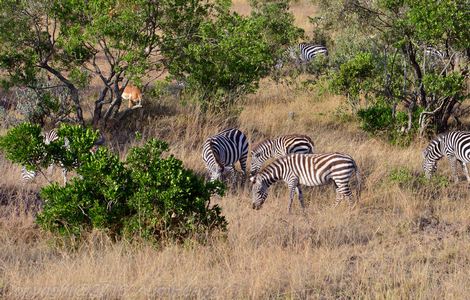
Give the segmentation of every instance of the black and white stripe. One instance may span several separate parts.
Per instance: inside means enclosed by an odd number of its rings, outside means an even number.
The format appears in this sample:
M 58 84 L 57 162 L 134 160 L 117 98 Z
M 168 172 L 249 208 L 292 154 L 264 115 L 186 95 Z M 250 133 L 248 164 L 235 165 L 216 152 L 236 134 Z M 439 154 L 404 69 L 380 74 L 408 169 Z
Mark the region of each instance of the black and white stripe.
M 51 129 L 53 130 L 47 131 L 42 133 L 43 141 L 46 146 L 53 142 L 58 140 L 59 136 L 56 129 Z M 37 172 L 33 170 L 29 170 L 24 166 L 22 166 L 21 171 L 21 176 L 23 181 L 32 181 L 37 176 Z M 63 179 L 65 185 L 67 182 L 67 176 L 68 170 L 63 165 L 61 161 L 56 161 L 51 164 L 48 169 L 48 173 L 51 174 L 53 171 L 54 165 L 58 165 L 61 167 Z M 103 145 L 105 140 L 103 135 L 101 133 L 98 140 L 96 140 L 94 144 L 90 150 L 91 153 L 95 153 L 99 146 Z M 70 141 L 66 136 L 64 139 L 64 147 L 66 150 L 70 150 Z
M 458 177 L 456 167 L 457 160 L 462 166 L 467 180 L 470 184 L 470 178 L 467 166 L 466 164 L 470 162 L 470 132 L 460 131 L 454 131 L 439 135 L 431 141 L 423 152 L 423 169 L 427 178 L 430 178 L 436 169 L 437 161 L 445 155 L 449 160 L 453 178 L 455 182 L 458 182 Z
M 278 61 L 275 67 L 277 69 L 281 69 L 284 63 L 288 61 L 293 61 L 297 66 L 301 65 L 305 65 L 319 55 L 328 56 L 328 51 L 325 46 L 316 44 L 300 43 L 299 45 L 293 46 L 288 47 L 284 54 Z
M 318 186 L 327 184 L 333 181 L 336 189 L 336 207 L 346 196 L 352 209 L 356 203 L 352 199 L 352 193 L 350 187 L 351 176 L 355 173 L 357 178 L 357 198 L 359 198 L 360 187 L 361 183 L 360 174 L 355 162 L 349 155 L 338 153 L 325 153 L 323 154 L 292 154 L 279 158 L 259 172 L 257 175 L 251 177 L 250 181 L 254 183 L 252 194 L 252 199 L 253 209 L 260 209 L 268 195 L 267 191 L 270 186 L 277 181 L 282 180 L 286 182 L 290 191 L 288 210 L 290 212 L 294 196 L 294 192 L 297 191 L 302 208 L 304 208 L 303 196 L 300 185 L 313 186 Z
M 45 145 L 48 145 L 53 142 L 59 139 L 59 136 L 56 129 L 53 129 L 48 131 L 42 132 L 43 141 Z M 31 181 L 36 177 L 37 173 L 36 171 L 32 170 L 27 170 L 27 168 L 23 166 L 22 167 L 21 172 L 21 176 L 23 181 Z M 56 162 L 62 167 L 62 173 L 64 180 L 64 184 L 65 184 L 67 180 L 66 175 L 67 177 L 67 172 L 66 168 L 64 168 L 60 162 Z M 69 142 L 67 138 L 65 138 L 64 141 L 64 145 L 67 150 L 69 147 Z M 52 163 L 49 167 L 49 172 L 52 172 L 55 163 Z
M 424 51 L 425 55 L 426 56 L 431 58 L 434 59 L 444 60 L 446 56 L 445 52 L 442 51 L 436 48 L 431 46 L 427 46 Z
M 220 180 L 222 176 L 228 173 L 233 173 L 233 165 L 239 160 L 244 177 L 246 172 L 246 165 L 248 154 L 248 138 L 239 130 L 234 128 L 230 128 L 208 138 L 205 142 L 203 146 L 202 158 L 206 165 L 207 170 L 209 171 L 211 180 Z
M 286 135 L 278 137 L 274 139 L 268 139 L 254 146 L 251 152 L 251 164 L 250 175 L 255 175 L 266 161 L 271 158 L 278 158 L 292 153 L 305 154 L 309 154 L 314 153 L 314 145 L 312 140 L 308 136 L 295 134 L 293 135 Z

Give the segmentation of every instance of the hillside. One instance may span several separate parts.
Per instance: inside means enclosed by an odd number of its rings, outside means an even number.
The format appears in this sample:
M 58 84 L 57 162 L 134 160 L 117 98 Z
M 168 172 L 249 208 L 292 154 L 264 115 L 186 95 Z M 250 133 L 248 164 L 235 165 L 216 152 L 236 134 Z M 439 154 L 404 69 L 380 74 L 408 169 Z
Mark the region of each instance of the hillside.
M 445 159 L 438 164 L 438 179 L 430 184 L 423 184 L 418 178 L 422 171 L 422 151 L 428 142 L 416 139 L 407 147 L 394 146 L 361 130 L 357 119 L 352 117 L 344 98 L 327 93 L 319 86 L 303 86 L 308 75 L 299 77 L 292 85 L 277 84 L 268 79 L 262 81 L 259 91 L 243 99 L 239 113 L 229 120 L 215 115 L 202 115 L 192 103 L 182 104 L 174 97 L 144 100 L 145 111 L 135 111 L 106 132 L 109 148 L 124 158 L 130 146 L 140 143 L 134 139 L 135 131 L 141 132 L 144 140 L 154 137 L 167 141 L 173 154 L 198 173 L 206 174 L 201 157 L 202 144 L 205 138 L 229 126 L 239 127 L 253 143 L 283 134 L 298 133 L 311 136 L 318 152 L 343 152 L 351 155 L 357 163 L 364 179 L 360 202 L 352 212 L 344 202 L 332 209 L 335 197 L 333 185 L 303 189 L 307 207 L 304 214 L 295 198 L 292 214 L 287 213 L 288 190 L 284 182 L 270 188 L 268 199 L 260 211 L 251 209 L 250 184 L 242 188 L 232 188 L 226 197 L 212 199 L 219 204 L 229 224 L 227 234 L 211 238 L 205 245 L 190 241 L 183 244 L 169 244 L 161 247 L 145 243 L 133 244 L 123 241 L 114 243 L 98 232 L 92 234 L 76 250 L 56 246 L 61 244 L 34 224 L 34 214 L 41 206 L 36 194 L 45 182 L 39 179 L 33 185 L 20 182 L 20 168 L 0 156 L 0 278 L 0 297 L 8 299 L 79 299 L 230 298 L 347 299 L 351 298 L 392 299 L 466 299 L 470 293 L 470 193 L 466 182 L 450 183 L 450 167 Z M 299 26 L 308 27 L 307 18 L 316 8 L 300 1 L 293 8 Z M 242 1 L 234 3 L 240 13 L 247 13 L 246 3 Z M 60 183 L 60 171 L 56 170 L 56 176 Z

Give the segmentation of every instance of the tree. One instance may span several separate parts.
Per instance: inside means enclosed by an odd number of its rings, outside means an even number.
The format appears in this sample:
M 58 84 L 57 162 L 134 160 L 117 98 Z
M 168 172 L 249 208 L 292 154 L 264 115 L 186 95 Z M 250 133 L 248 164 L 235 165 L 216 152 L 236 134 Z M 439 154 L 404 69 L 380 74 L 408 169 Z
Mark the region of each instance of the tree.
M 53 89 L 54 83 L 47 86 L 39 84 L 52 75 L 60 84 L 69 90 L 78 123 L 84 124 L 81 99 L 79 91 L 86 88 L 93 76 L 101 80 L 100 94 L 95 103 L 93 115 L 93 123 L 117 115 L 121 101 L 121 92 L 129 80 L 137 84 L 142 84 L 141 78 L 152 71 L 162 71 L 163 58 L 159 52 L 161 48 L 173 41 L 171 24 L 179 23 L 180 28 L 199 22 L 206 15 L 209 8 L 204 1 L 182 1 L 166 0 L 157 2 L 149 0 L 108 1 L 110 0 L 54 1 L 39 0 L 29 1 L 0 0 L 0 69 L 5 72 L 1 79 L 4 87 L 19 86 L 26 86 L 36 90 Z M 120 89 L 119 83 L 123 78 L 127 78 Z M 108 109 L 102 114 L 105 105 Z
M 288 10 L 288 1 L 272 2 L 254 2 L 254 8 L 251 16 L 244 17 L 230 11 L 231 2 L 220 2 L 215 6 L 211 17 L 201 22 L 193 41 L 178 48 L 165 49 L 164 54 L 168 57 L 178 57 L 168 62 L 169 72 L 176 77 L 185 77 L 190 85 L 201 93 L 200 100 L 204 109 L 223 110 L 230 106 L 241 96 L 256 90 L 260 79 L 268 75 L 278 55 L 282 45 L 286 45 L 297 39 L 302 32 L 293 25 L 293 16 Z M 180 52 L 179 57 L 174 52 Z
M 413 122 L 418 122 L 413 116 L 417 110 L 423 111 L 418 118 L 421 133 L 431 125 L 439 132 L 446 130 L 452 117 L 457 117 L 463 112 L 458 109 L 463 100 L 467 99 L 466 88 L 468 73 L 468 64 L 470 44 L 470 33 L 467 28 L 470 21 L 470 15 L 466 13 L 467 1 L 463 0 L 426 1 L 412 0 L 394 0 L 366 1 L 355 0 L 351 1 L 322 1 L 318 2 L 328 21 L 322 28 L 328 32 L 336 31 L 337 40 L 341 40 L 341 35 L 346 35 L 352 31 L 358 33 L 353 40 L 349 39 L 352 49 L 357 44 L 355 40 L 362 41 L 366 38 L 368 45 L 362 45 L 358 51 L 369 51 L 377 58 L 375 64 L 381 72 L 382 86 L 374 92 L 377 98 L 385 98 L 392 108 L 393 118 L 398 102 L 408 110 L 409 121 L 406 130 L 411 130 Z M 439 63 L 434 63 L 435 58 L 430 57 L 428 46 L 440 50 L 443 55 Z

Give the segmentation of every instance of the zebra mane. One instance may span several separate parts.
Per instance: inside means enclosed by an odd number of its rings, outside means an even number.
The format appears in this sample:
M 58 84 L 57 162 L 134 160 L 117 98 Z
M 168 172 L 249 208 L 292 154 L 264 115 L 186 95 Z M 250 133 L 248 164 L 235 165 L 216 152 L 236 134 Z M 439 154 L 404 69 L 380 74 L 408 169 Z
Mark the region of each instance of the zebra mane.
M 260 146 L 272 140 L 270 139 L 266 139 L 264 140 L 263 140 L 259 142 L 253 144 L 251 151 L 253 152 L 257 151 Z

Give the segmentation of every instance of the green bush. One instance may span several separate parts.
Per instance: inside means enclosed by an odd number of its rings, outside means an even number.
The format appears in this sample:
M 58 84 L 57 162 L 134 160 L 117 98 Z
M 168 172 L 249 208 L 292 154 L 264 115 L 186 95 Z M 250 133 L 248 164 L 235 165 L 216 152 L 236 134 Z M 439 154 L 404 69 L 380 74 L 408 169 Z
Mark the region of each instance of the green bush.
M 256 91 L 260 80 L 269 74 L 280 51 L 282 45 L 286 45 L 299 37 L 301 31 L 293 25 L 294 18 L 288 9 L 288 1 L 282 1 L 276 2 L 254 1 L 252 14 L 248 16 L 242 16 L 230 10 L 230 1 L 219 1 L 215 8 L 215 12 L 212 17 L 198 24 L 196 38 L 192 43 L 176 48 L 163 48 L 165 56 L 176 57 L 168 62 L 169 73 L 178 78 L 183 77 L 187 79 L 190 89 L 199 93 L 199 103 L 203 110 L 224 111 L 235 103 L 241 96 Z
M 395 168 L 390 171 L 388 178 L 390 182 L 398 184 L 403 187 L 412 188 L 419 188 L 425 186 L 437 188 L 441 189 L 449 186 L 450 182 L 448 178 L 444 176 L 436 174 L 429 179 L 426 178 L 423 172 L 417 174 L 405 166 L 400 168 Z
M 401 111 L 397 111 L 394 118 L 392 112 L 392 107 L 384 102 L 380 101 L 375 104 L 363 109 L 358 110 L 357 115 L 361 123 L 361 128 L 365 131 L 374 135 L 386 137 L 389 142 L 393 144 L 405 146 L 410 144 L 418 127 L 418 123 L 419 115 L 422 111 L 422 109 L 417 109 L 413 112 L 412 121 L 412 126 L 411 131 L 405 133 L 404 129 L 408 127 L 408 113 Z
M 152 139 L 140 147 L 132 148 L 126 160 L 121 162 L 118 156 L 102 146 L 94 155 L 89 150 L 98 134 L 89 129 L 85 130 L 77 126 L 63 125 L 58 132 L 62 143 L 65 136 L 70 142 L 69 150 L 55 143 L 45 146 L 40 135 L 40 130 L 36 125 L 22 124 L 8 132 L 0 141 L 1 148 L 12 161 L 23 164 L 29 162 L 35 169 L 47 166 L 46 162 L 63 160 L 65 165 L 75 169 L 80 176 L 74 178 L 64 186 L 54 183 L 42 188 L 40 194 L 44 202 L 43 211 L 37 215 L 37 223 L 44 229 L 65 237 L 79 237 L 95 229 L 102 230 L 115 239 L 122 237 L 132 239 L 137 237 L 155 241 L 170 240 L 182 240 L 192 237 L 203 237 L 215 230 L 225 230 L 227 223 L 218 205 L 210 206 L 211 194 L 223 195 L 225 188 L 221 182 L 207 182 L 192 171 L 184 168 L 183 163 L 172 156 L 163 157 L 164 152 L 168 150 L 168 145 L 164 142 Z M 29 152 L 24 151 L 23 145 Z

